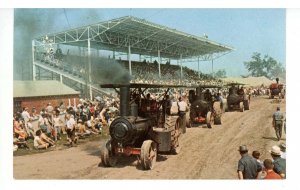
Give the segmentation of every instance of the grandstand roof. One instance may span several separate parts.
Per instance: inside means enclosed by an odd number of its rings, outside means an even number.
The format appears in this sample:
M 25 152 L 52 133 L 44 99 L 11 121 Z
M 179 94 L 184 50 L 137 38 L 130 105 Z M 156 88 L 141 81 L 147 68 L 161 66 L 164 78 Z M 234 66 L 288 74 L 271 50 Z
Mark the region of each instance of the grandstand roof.
M 48 34 L 34 39 L 38 42 L 56 44 L 64 44 L 76 46 L 87 47 L 88 45 L 87 41 L 90 39 L 90 48 L 102 49 L 119 52 L 128 52 L 128 46 L 130 45 L 132 54 L 138 54 L 158 57 L 157 56 L 160 49 L 160 56 L 165 58 L 180 59 L 181 55 L 183 59 L 199 57 L 216 54 L 223 54 L 234 49 L 230 47 L 210 40 L 204 37 L 200 37 L 186 33 L 164 26 L 157 24 L 136 17 L 128 16 L 123 17 L 90 25 L 69 30 L 53 34 Z
M 13 84 L 14 88 L 13 93 L 13 98 L 30 97 L 53 96 L 64 95 L 75 95 L 79 94 L 79 92 L 74 90 L 71 88 L 57 81 L 46 80 L 42 80 L 40 81 L 14 81 Z

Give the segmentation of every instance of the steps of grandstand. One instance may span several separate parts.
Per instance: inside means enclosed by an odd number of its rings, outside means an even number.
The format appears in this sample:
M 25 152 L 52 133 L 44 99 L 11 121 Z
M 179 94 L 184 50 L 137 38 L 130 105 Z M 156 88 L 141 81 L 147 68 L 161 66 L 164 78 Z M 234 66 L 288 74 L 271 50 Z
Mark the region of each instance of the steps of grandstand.
M 56 61 L 52 61 L 54 62 L 49 61 L 35 60 L 34 62 L 36 66 L 37 66 L 45 70 L 47 70 L 59 75 L 61 75 L 64 77 L 77 82 L 81 84 L 86 85 L 86 83 L 85 79 L 79 71 L 73 68 L 67 63 L 59 63 Z M 91 85 L 92 90 L 104 95 L 110 96 L 110 92 L 104 89 L 102 89 L 94 84 Z

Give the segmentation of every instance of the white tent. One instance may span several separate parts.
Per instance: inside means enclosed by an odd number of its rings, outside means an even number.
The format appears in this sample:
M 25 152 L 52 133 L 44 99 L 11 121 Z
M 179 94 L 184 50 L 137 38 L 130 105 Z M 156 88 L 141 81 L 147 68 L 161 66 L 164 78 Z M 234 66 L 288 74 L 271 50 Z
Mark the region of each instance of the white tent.
M 222 78 L 223 81 L 228 82 L 236 82 L 246 84 L 245 86 L 256 87 L 260 87 L 262 85 L 266 87 L 267 87 L 272 83 L 277 81 L 273 81 L 263 76 L 260 77 L 249 77 L 245 78 L 239 77 L 234 77 Z

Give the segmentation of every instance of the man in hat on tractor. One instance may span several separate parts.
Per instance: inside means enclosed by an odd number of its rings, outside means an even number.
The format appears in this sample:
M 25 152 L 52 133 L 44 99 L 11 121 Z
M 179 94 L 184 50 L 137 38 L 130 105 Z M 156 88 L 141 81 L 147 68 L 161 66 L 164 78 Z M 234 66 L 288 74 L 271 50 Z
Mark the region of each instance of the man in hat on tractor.
M 272 123 L 275 130 L 275 131 L 278 141 L 280 141 L 282 135 L 283 119 L 283 115 L 280 111 L 280 107 L 277 107 L 276 112 L 273 113 L 273 123 Z
M 270 151 L 269 151 L 274 161 L 273 162 L 274 167 L 273 170 L 283 178 L 286 178 L 286 160 L 282 158 L 281 157 L 281 152 L 280 147 L 279 147 L 275 145 L 275 147 L 274 145 Z
M 262 169 L 261 165 L 256 161 L 257 160 L 249 155 L 248 154 L 248 150 L 246 145 L 241 145 L 238 150 L 241 156 L 241 158 L 238 163 L 238 171 L 237 169 L 238 174 L 238 178 L 242 180 L 245 179 L 257 179 L 260 177 L 262 170 Z

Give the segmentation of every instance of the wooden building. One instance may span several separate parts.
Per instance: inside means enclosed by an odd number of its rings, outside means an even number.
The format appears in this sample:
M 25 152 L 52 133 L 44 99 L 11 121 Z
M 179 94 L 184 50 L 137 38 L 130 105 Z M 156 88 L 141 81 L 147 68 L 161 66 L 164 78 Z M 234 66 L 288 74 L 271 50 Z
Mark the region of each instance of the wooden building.
M 37 81 L 14 81 L 13 88 L 14 86 L 13 92 L 13 96 L 14 112 L 21 111 L 23 107 L 28 107 L 30 113 L 33 107 L 35 107 L 38 113 L 50 103 L 54 107 L 59 106 L 62 101 L 66 107 L 76 105 L 79 103 L 79 95 L 80 93 L 65 85 L 57 81 L 47 80 Z

